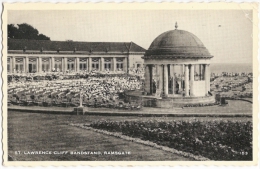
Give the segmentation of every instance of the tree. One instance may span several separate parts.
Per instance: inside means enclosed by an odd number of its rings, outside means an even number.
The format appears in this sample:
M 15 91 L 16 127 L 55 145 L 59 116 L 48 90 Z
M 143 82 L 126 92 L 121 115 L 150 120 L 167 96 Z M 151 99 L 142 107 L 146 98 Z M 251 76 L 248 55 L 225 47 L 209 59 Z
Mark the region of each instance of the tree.
M 39 31 L 30 25 L 26 23 L 21 23 L 23 24 L 17 24 L 18 27 L 17 27 L 13 24 L 8 24 L 8 38 L 19 39 L 25 39 L 42 40 L 50 40 L 50 38 L 45 35 L 41 34 L 39 34 Z
M 13 38 L 17 36 L 18 32 L 18 28 L 15 27 L 14 24 L 8 24 L 8 38 Z

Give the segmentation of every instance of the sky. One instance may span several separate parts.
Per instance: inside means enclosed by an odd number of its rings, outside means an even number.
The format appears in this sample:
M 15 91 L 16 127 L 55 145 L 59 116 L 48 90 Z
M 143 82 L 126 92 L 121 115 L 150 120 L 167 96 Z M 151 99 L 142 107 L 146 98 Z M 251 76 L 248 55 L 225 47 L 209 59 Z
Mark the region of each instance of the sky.
M 252 33 L 253 29 L 252 18 L 252 11 L 236 10 L 160 10 L 108 10 L 104 11 L 84 10 L 53 10 L 49 11 L 45 10 L 38 11 L 34 10 L 17 10 L 13 11 L 8 11 L 8 24 L 16 24 L 27 23 L 31 25 L 41 33 L 49 37 L 53 40 L 63 41 L 66 40 L 94 42 L 134 42 L 146 49 L 148 49 L 153 40 L 158 36 L 164 32 L 175 29 L 175 22 L 178 22 L 178 29 L 187 31 L 192 33 L 198 37 L 213 56 L 212 63 L 252 63 L 252 54 L 253 46 Z

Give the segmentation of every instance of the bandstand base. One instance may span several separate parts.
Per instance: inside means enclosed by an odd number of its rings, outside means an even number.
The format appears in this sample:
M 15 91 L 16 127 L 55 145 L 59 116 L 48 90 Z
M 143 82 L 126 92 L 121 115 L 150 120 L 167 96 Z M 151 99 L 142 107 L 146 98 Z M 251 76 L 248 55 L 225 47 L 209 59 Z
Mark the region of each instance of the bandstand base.
M 168 97 L 162 97 L 151 95 L 142 95 L 142 91 L 138 90 L 134 90 L 136 91 L 129 91 L 125 92 L 125 100 L 126 102 L 139 101 L 137 102 L 141 101 L 143 106 L 145 107 L 149 107 L 168 108 L 175 108 L 187 106 L 197 105 L 201 104 L 202 105 L 211 104 L 215 103 L 215 98 L 214 94 L 213 96 L 193 97 L 189 97 L 177 96 L 168 95 Z

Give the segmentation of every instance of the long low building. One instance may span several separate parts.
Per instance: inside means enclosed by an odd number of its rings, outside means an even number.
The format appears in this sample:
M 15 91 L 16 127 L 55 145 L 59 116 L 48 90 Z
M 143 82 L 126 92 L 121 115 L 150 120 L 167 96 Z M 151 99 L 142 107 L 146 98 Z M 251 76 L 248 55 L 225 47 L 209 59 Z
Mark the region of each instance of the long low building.
M 8 38 L 8 62 L 7 69 L 9 73 L 25 73 L 46 72 L 57 71 L 61 72 L 72 71 L 76 72 L 85 71 L 89 72 L 94 70 L 99 71 L 123 71 L 127 73 L 130 68 L 134 68 L 143 67 L 143 61 L 142 57 L 146 50 L 133 42 L 86 42 L 64 41 L 33 40 L 15 39 Z

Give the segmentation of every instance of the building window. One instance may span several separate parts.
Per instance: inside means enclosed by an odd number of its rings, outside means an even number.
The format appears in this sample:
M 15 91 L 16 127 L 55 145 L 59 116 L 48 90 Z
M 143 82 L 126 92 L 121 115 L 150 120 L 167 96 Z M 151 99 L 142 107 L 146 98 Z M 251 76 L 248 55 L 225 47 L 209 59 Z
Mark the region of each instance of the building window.
M 105 70 L 111 70 L 112 60 L 111 58 L 107 59 L 108 58 L 104 59 L 104 66 Z
M 92 59 L 92 70 L 99 70 L 99 59 L 93 58 Z
M 137 64 L 137 68 L 140 68 L 141 66 L 141 64 Z
M 55 62 L 54 67 L 55 71 L 60 72 L 62 71 L 62 58 L 55 58 L 54 61 Z
M 42 71 L 46 72 L 44 71 L 50 71 L 50 69 L 49 58 L 42 58 Z
M 74 66 L 75 62 L 75 58 L 68 58 L 67 61 L 67 70 L 74 71 L 75 65 Z
M 28 69 L 29 73 L 35 73 L 37 70 L 37 62 L 36 58 L 29 58 L 29 60 Z
M 15 61 L 16 65 L 15 63 L 15 68 L 17 72 L 23 72 L 24 71 L 24 67 L 23 58 L 16 58 Z
M 80 70 L 86 70 L 87 68 L 87 64 L 85 63 L 80 63 Z
M 10 62 L 10 58 L 7 58 L 7 72 L 11 72 L 13 70 L 9 70 L 11 69 L 10 65 L 11 63 Z
M 92 63 L 92 69 L 95 70 L 99 70 L 99 63 Z
M 123 58 L 117 58 L 116 61 L 116 68 L 117 70 L 121 70 L 122 72 L 123 68 Z
M 80 58 L 79 60 L 79 64 L 80 68 L 78 69 L 83 70 L 87 70 L 87 58 Z

